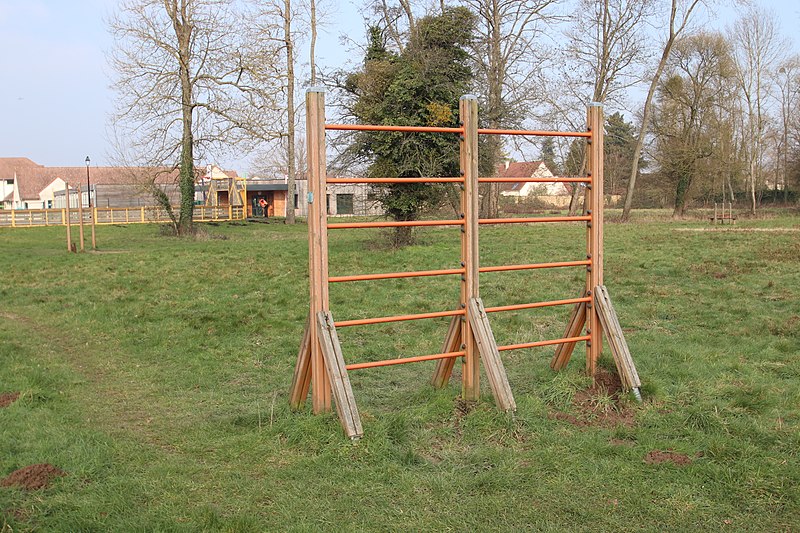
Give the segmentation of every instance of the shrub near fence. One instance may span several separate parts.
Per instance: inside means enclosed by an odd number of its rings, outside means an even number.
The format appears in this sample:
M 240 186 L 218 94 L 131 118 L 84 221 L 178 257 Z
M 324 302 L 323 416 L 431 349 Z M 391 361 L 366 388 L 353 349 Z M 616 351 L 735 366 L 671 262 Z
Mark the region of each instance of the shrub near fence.
M 93 208 L 96 225 L 147 223 L 167 223 L 171 221 L 164 208 L 157 206 L 140 207 L 99 207 Z M 0 227 L 10 227 L 21 228 L 25 227 L 60 226 L 66 225 L 66 209 L 32 209 L 30 210 L 0 210 Z M 194 222 L 237 220 L 245 219 L 245 212 L 241 206 L 194 206 Z M 77 209 L 72 209 L 70 213 L 70 224 L 80 224 L 80 215 Z M 83 210 L 84 224 L 91 224 L 92 214 L 88 208 Z M 180 208 L 174 207 L 176 214 Z

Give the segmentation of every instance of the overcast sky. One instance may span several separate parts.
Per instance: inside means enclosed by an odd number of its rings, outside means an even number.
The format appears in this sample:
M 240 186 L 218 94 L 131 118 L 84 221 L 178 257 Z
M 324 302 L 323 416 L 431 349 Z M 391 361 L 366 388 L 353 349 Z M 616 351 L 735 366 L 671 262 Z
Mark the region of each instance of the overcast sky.
M 110 89 L 106 55 L 112 44 L 104 21 L 117 4 L 117 0 L 0 0 L 0 124 L 0 157 L 27 157 L 38 163 L 50 166 L 82 166 L 87 155 L 91 157 L 92 165 L 107 165 L 111 151 L 107 136 L 107 121 L 112 108 L 113 93 Z M 329 20 L 321 33 L 318 47 L 321 67 L 342 66 L 348 58 L 346 48 L 339 43 L 343 34 L 362 42 L 364 33 L 359 0 L 328 0 Z M 800 2 L 796 0 L 755 0 L 759 4 L 776 11 L 783 26 L 783 34 L 790 39 L 795 52 L 800 53 Z M 736 17 L 732 11 L 716 9 L 708 25 L 722 29 Z M 247 171 L 244 161 L 221 161 L 223 165 Z

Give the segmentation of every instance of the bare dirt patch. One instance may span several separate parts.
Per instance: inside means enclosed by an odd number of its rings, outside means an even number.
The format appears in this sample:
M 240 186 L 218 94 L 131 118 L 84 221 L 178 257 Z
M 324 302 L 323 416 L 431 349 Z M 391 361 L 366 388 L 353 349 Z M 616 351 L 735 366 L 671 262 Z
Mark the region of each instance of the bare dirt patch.
M 17 400 L 20 396 L 20 392 L 4 392 L 0 394 L 0 408 L 4 408 L 9 406 Z
M 557 412 L 550 414 L 551 418 L 564 421 L 579 427 L 587 427 L 592 426 L 609 428 L 619 426 L 632 427 L 635 423 L 635 412 L 624 404 L 622 384 L 618 375 L 603 368 L 597 368 L 594 385 L 575 394 L 572 402 L 576 412 L 572 413 Z
M 647 464 L 661 464 L 667 462 L 671 462 L 679 466 L 686 466 L 692 463 L 693 459 L 686 454 L 674 452 L 668 450 L 664 451 L 658 450 L 649 451 L 643 460 Z
M 0 481 L 0 486 L 7 487 L 17 487 L 22 489 L 31 491 L 49 487 L 53 479 L 68 475 L 64 471 L 52 465 L 44 463 L 32 465 L 16 470 Z

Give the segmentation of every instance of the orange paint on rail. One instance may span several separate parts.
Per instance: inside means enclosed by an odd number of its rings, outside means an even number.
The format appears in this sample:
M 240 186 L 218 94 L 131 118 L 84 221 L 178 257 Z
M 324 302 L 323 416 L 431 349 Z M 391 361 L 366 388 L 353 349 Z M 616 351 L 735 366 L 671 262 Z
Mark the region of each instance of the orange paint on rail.
M 338 321 L 333 324 L 337 327 L 346 327 L 351 326 L 366 325 L 404 321 L 455 316 L 467 314 L 464 309 L 452 311 L 436 312 L 407 315 L 403 315 L 384 317 Z
M 464 128 L 440 127 L 399 126 L 379 125 L 343 124 L 325 124 L 325 130 L 354 131 L 374 131 L 397 132 L 420 133 L 451 133 L 464 134 Z
M 480 267 L 478 271 L 482 273 L 491 272 L 511 271 L 524 270 L 528 270 L 546 268 L 554 268 L 580 266 L 587 266 L 591 264 L 591 260 L 582 260 L 578 261 L 557 262 L 545 263 L 530 264 L 514 265 Z
M 592 219 L 591 215 L 586 215 L 584 216 L 575 216 L 545 217 L 519 218 L 506 218 L 484 219 L 479 219 L 479 224 L 503 224 L 526 223 L 544 223 L 565 222 L 588 221 Z
M 443 359 L 460 357 L 465 355 L 465 351 L 458 351 L 456 352 L 449 352 L 429 355 L 380 361 L 364 363 L 359 363 L 347 365 L 344 367 L 348 370 L 353 370 L 402 364 Z
M 566 137 L 583 137 L 588 138 L 592 136 L 591 132 L 565 132 L 536 130 L 516 130 L 500 129 L 478 128 L 478 134 L 509 135 L 542 136 L 549 136 L 553 137 L 557 136 Z
M 478 182 L 483 183 L 514 183 L 518 182 L 533 183 L 591 183 L 591 178 L 583 178 L 579 177 L 569 178 L 528 178 L 506 177 L 485 177 L 481 178 L 478 178 Z
M 409 227 L 434 226 L 462 226 L 465 224 L 464 220 L 425 220 L 421 221 L 398 221 L 374 222 L 352 223 L 345 223 L 329 224 L 327 229 L 341 229 L 364 228 Z
M 463 183 L 465 178 L 457 177 L 434 177 L 426 178 L 421 178 L 327 178 L 326 182 L 330 184 L 345 184 L 368 183 L 440 183 Z
M 582 298 L 577 298 L 551 301 L 539 302 L 524 304 L 519 304 L 503 306 L 485 308 L 485 313 L 510 311 L 528 309 L 541 308 L 554 306 L 574 304 L 586 302 L 590 302 L 592 297 L 584 297 Z
M 362 281 L 407 278 L 448 275 L 461 274 L 465 274 L 465 268 L 459 269 L 451 269 L 407 272 L 381 273 L 377 274 L 338 276 L 329 277 L 328 281 L 331 283 L 341 282 Z
M 540 341 L 510 345 L 498 346 L 498 351 L 503 351 L 529 348 L 545 346 L 557 344 L 564 344 L 591 340 L 591 335 L 585 335 L 583 336 L 564 338 L 552 340 Z

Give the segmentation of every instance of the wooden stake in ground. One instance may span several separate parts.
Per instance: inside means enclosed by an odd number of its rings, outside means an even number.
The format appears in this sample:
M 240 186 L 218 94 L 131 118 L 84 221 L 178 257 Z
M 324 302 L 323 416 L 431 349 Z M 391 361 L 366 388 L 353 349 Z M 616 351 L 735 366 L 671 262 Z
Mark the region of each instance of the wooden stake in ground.
M 603 136 L 604 130 L 603 109 L 601 104 L 594 102 L 588 106 L 587 117 L 588 128 L 592 135 L 588 141 L 588 171 L 592 182 L 586 186 L 591 187 L 587 213 L 592 217 L 587 227 L 589 248 L 588 257 L 591 261 L 590 270 L 587 277 L 587 295 L 591 296 L 596 287 L 603 284 L 603 218 L 604 196 L 603 152 Z M 586 370 L 588 375 L 594 377 L 596 370 L 596 365 L 602 350 L 602 341 L 601 328 L 598 314 L 593 302 L 587 302 L 587 326 L 591 339 L 587 345 L 587 355 Z
M 80 184 L 77 189 L 78 202 L 79 224 L 80 251 L 84 252 L 84 222 L 82 202 L 82 192 Z
M 622 383 L 624 390 L 633 392 L 638 401 L 641 401 L 640 387 L 641 383 L 616 313 L 612 304 L 607 288 L 603 285 L 598 285 L 595 290 L 594 300 L 605 335 L 611 348 L 617 371 Z
M 71 223 L 70 200 L 70 193 L 69 184 L 65 182 L 65 192 L 66 208 L 65 212 L 66 222 L 66 231 L 67 251 L 72 253 L 71 228 Z

